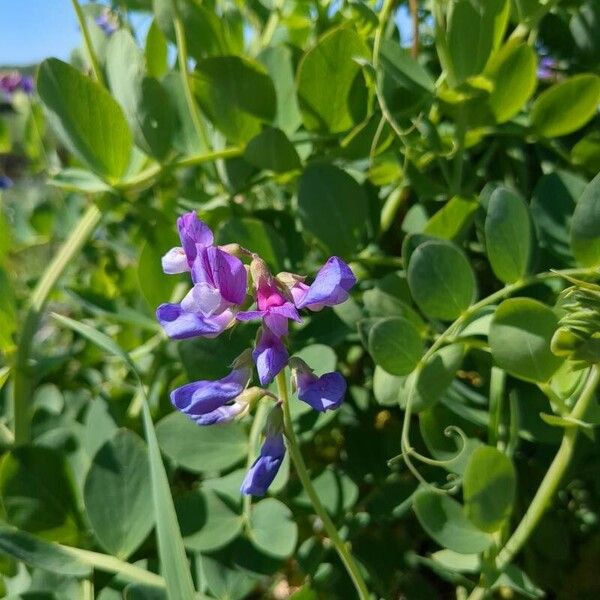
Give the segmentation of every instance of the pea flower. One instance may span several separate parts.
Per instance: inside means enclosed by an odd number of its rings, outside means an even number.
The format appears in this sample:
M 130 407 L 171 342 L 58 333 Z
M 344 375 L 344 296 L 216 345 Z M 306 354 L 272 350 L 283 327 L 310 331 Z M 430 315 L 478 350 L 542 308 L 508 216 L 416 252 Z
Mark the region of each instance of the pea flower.
M 277 403 L 269 415 L 265 429 L 265 439 L 258 457 L 251 466 L 244 479 L 241 488 L 241 492 L 246 495 L 263 496 L 275 478 L 283 461 L 286 451 L 284 442 L 283 429 L 283 418 L 281 406 Z
M 166 334 L 175 339 L 198 337 L 214 337 L 239 322 L 260 321 L 255 344 L 235 359 L 230 374 L 216 381 L 201 380 L 184 385 L 172 391 L 171 399 L 173 406 L 199 425 L 216 425 L 230 422 L 247 415 L 260 397 L 271 396 L 277 401 L 267 420 L 264 442 L 259 455 L 249 470 L 242 485 L 241 492 L 248 495 L 264 495 L 277 474 L 285 454 L 281 400 L 263 388 L 250 386 L 254 364 L 261 386 L 268 386 L 289 364 L 292 374 L 292 382 L 299 399 L 320 412 L 337 409 L 343 401 L 347 387 L 343 376 L 336 372 L 317 376 L 307 364 L 297 357 L 290 358 L 286 345 L 290 321 L 302 322 L 299 310 L 304 309 L 315 311 L 344 302 L 357 280 L 348 265 L 338 257 L 331 257 L 318 272 L 312 284 L 306 284 L 303 276 L 291 273 L 272 274 L 262 258 L 234 243 L 216 247 L 211 229 L 191 212 L 179 217 L 177 224 L 181 245 L 168 251 L 161 260 L 165 274 L 190 273 L 192 287 L 180 303 L 167 303 L 159 305 L 156 315 Z M 253 299 L 246 304 L 249 271 Z M 247 268 L 240 258 L 253 257 Z
M 315 375 L 313 370 L 301 359 L 297 357 L 292 357 L 288 363 L 292 372 L 292 382 L 297 391 L 298 398 L 309 405 L 314 409 L 320 412 L 337 409 L 343 401 L 347 387 L 344 377 L 339 372 L 329 372 L 319 377 Z
M 7 189 L 13 186 L 13 182 L 8 176 L 4 175 L 0 175 L 0 190 Z
M 104 9 L 101 14 L 97 16 L 94 20 L 95 24 L 100 28 L 107 37 L 109 37 L 118 30 L 118 23 L 113 15 L 109 9 Z
M 317 274 L 313 283 L 309 286 L 299 280 L 292 286 L 291 291 L 297 309 L 306 308 L 313 311 L 318 311 L 327 306 L 333 306 L 342 303 L 348 299 L 350 290 L 356 283 L 356 278 L 346 263 L 336 256 L 330 258 Z
M 16 91 L 21 91 L 28 95 L 32 93 L 34 88 L 33 79 L 30 75 L 24 75 L 17 71 L 12 71 L 10 72 L 6 72 L 0 75 L 0 92 L 4 93 L 4 95 L 10 98 Z

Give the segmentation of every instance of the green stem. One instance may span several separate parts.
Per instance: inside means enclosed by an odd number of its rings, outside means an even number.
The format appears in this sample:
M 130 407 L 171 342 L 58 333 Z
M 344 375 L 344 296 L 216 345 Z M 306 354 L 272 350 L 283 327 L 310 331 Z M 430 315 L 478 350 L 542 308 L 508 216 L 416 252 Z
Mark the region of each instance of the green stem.
M 579 427 L 566 427 L 563 436 L 559 449 L 524 516 L 512 535 L 498 554 L 495 563 L 496 569 L 501 572 L 509 565 L 524 545 L 546 511 L 572 459 L 579 431 Z M 584 416 L 595 395 L 595 391 L 600 381 L 600 369 L 596 366 L 592 366 L 587 382 L 569 416 L 579 420 Z M 478 600 L 484 597 L 486 593 L 486 588 L 478 587 L 473 590 L 468 600 Z
M 88 208 L 75 227 L 38 282 L 30 298 L 24 319 L 17 351 L 13 379 L 13 396 L 12 394 L 15 444 L 20 445 L 29 442 L 31 413 L 31 395 L 33 390 L 34 376 L 29 362 L 32 342 L 48 297 L 52 289 L 68 265 L 88 239 L 99 223 L 102 215 L 94 203 Z
M 104 85 L 104 81 L 97 57 L 95 53 L 86 19 L 80 6 L 77 0 L 72 0 L 72 4 L 83 36 L 86 49 L 94 77 L 102 85 Z
M 285 434 L 287 439 L 289 452 L 297 473 L 318 517 L 320 518 L 327 533 L 354 584 L 360 600 L 368 600 L 370 596 L 368 589 L 359 568 L 346 543 L 341 537 L 325 508 L 322 504 L 316 491 L 313 486 L 301 453 L 294 429 L 289 404 L 285 371 L 282 371 L 276 378 L 278 390 L 278 394 L 283 406 L 284 424 Z
M 496 446 L 500 444 L 500 428 L 505 388 L 506 372 L 496 367 L 492 367 L 490 379 L 490 395 L 489 404 L 490 420 L 488 432 L 488 443 L 492 446 Z
M 452 182 L 452 193 L 455 195 L 460 194 L 462 186 L 462 180 L 464 161 L 465 139 L 466 131 L 464 115 L 459 114 L 456 127 L 457 149 L 454 161 L 454 166 Z
M 177 0 L 171 0 L 172 12 L 178 52 L 178 58 L 180 73 L 186 101 L 195 131 L 207 149 L 210 149 L 210 143 L 199 113 L 198 107 L 194 99 L 189 80 L 188 65 L 188 57 L 184 26 L 180 16 L 177 4 Z

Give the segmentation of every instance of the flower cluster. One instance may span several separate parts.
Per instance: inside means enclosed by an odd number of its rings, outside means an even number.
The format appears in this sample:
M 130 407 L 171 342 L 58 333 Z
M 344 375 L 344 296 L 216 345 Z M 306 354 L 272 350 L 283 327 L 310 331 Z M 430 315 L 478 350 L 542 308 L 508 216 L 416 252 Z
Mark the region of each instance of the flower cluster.
M 203 380 L 189 383 L 171 392 L 172 405 L 199 425 L 226 423 L 247 414 L 259 399 L 273 394 L 258 387 L 250 387 L 255 366 L 261 386 L 268 386 L 286 366 L 290 367 L 294 387 L 300 400 L 321 412 L 338 408 L 345 396 L 346 382 L 340 373 L 334 372 L 318 376 L 299 357 L 290 357 L 286 345 L 290 321 L 301 322 L 300 310 L 315 311 L 344 302 L 357 280 L 347 264 L 337 257 L 331 257 L 319 271 L 311 285 L 306 284 L 304 277 L 290 273 L 271 274 L 265 262 L 257 255 L 237 245 L 216 246 L 211 230 L 192 212 L 182 216 L 176 221 L 182 246 L 171 249 L 162 259 L 163 271 L 167 274 L 190 272 L 192 287 L 180 303 L 165 303 L 157 308 L 157 318 L 167 335 L 175 340 L 200 336 L 214 338 L 240 321 L 256 321 L 260 323 L 254 348 L 245 350 L 233 363 L 231 373 L 217 381 Z M 259 456 L 248 472 L 242 486 L 243 494 L 263 495 L 275 477 L 285 454 L 281 405 L 278 400 L 267 418 L 264 442 Z M 252 300 L 248 299 L 249 286 Z M 243 258 L 250 264 L 244 265 Z
M 104 9 L 94 20 L 95 24 L 102 30 L 104 34 L 108 37 L 117 31 L 119 27 L 118 21 L 112 12 L 108 9 Z
M 20 91 L 28 95 L 33 94 L 34 86 L 33 78 L 28 75 L 24 75 L 17 71 L 11 71 L 0 74 L 0 92 L 9 99 L 15 92 Z

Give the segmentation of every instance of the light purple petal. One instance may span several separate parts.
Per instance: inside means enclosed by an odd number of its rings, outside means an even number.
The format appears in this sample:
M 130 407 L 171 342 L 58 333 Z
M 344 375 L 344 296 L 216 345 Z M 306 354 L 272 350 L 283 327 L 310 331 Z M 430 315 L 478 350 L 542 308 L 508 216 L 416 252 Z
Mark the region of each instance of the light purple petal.
M 234 370 L 225 377 L 216 381 L 204 380 L 189 383 L 172 391 L 170 396 L 172 404 L 180 411 L 191 416 L 205 415 L 221 407 L 241 394 L 249 381 L 252 373 L 249 367 Z
M 261 319 L 268 313 L 265 311 L 241 311 L 236 314 L 236 318 L 241 321 L 249 321 Z
M 283 435 L 281 433 L 271 436 L 267 436 L 262 446 L 260 455 L 253 464 L 246 475 L 241 487 L 241 492 L 246 495 L 260 496 L 264 495 L 275 478 L 282 463 L 285 453 L 285 447 Z
M 287 365 L 288 353 L 280 338 L 267 328 L 263 328 L 261 337 L 252 355 L 256 365 L 260 383 L 264 385 L 270 384 L 278 373 Z
M 247 286 L 247 272 L 241 260 L 214 246 L 203 248 L 198 246 L 197 255 L 192 267 L 192 278 L 195 284 L 204 282 L 219 290 L 225 300 L 236 305 L 242 304 L 246 296 Z
M 264 322 L 268 329 L 276 336 L 280 338 L 288 334 L 288 321 L 287 317 L 276 314 L 272 311 L 268 311 L 264 318 Z
M 165 274 L 177 274 L 190 271 L 190 267 L 188 263 L 187 257 L 182 247 L 174 247 L 167 252 L 162 258 L 162 269 Z
M 211 230 L 203 221 L 199 220 L 195 212 L 190 212 L 183 215 L 177 219 L 177 226 L 182 246 L 187 257 L 189 265 L 192 266 L 197 253 L 197 246 L 205 247 L 212 246 L 214 242 L 214 238 Z
M 308 404 L 314 409 L 321 412 L 337 409 L 343 401 L 347 387 L 344 377 L 339 372 L 331 372 L 318 377 L 310 373 L 299 373 L 297 378 L 298 392 L 298 398 Z
M 173 339 L 185 339 L 199 336 L 206 337 L 216 337 L 229 326 L 234 317 L 234 313 L 230 310 L 226 310 L 217 316 L 207 317 L 194 313 L 185 311 L 180 304 L 176 304 L 167 303 L 159 306 L 156 312 L 156 316 L 167 335 Z
M 316 276 L 314 281 L 306 292 L 296 304 L 297 308 L 318 308 L 324 306 L 333 306 L 344 302 L 348 297 L 348 292 L 356 284 L 356 278 L 346 263 L 337 257 L 331 257 L 319 271 Z

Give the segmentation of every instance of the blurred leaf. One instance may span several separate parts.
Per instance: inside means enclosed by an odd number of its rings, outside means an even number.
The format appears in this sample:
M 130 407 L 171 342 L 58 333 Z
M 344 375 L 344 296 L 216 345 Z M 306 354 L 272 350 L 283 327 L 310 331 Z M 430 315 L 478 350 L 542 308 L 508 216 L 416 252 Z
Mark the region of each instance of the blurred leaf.
M 531 123 L 535 132 L 544 137 L 559 137 L 573 132 L 584 126 L 595 115 L 600 99 L 600 77 L 592 74 L 579 74 L 557 83 L 539 95 L 533 105 L 531 115 Z
M 537 85 L 537 75 L 536 71 L 537 61 L 534 50 L 527 44 L 514 39 L 504 45 L 497 53 L 493 55 L 484 72 L 485 76 L 491 80 L 494 86 L 488 99 L 488 103 L 497 123 L 502 123 L 508 121 L 520 111 L 532 95 Z
M 389 318 L 380 320 L 370 329 L 368 341 L 369 351 L 375 362 L 389 373 L 396 376 L 406 375 L 412 371 L 422 357 L 424 351 L 423 342 L 418 331 L 408 320 L 401 318 Z
M 457 318 L 475 300 L 476 286 L 473 270 L 463 252 L 450 243 L 433 241 L 427 241 L 417 247 L 411 256 L 408 268 L 408 281 L 412 295 L 417 305 L 428 317 L 451 321 Z
M 235 512 L 215 492 L 207 491 L 191 491 L 178 498 L 176 502 L 177 514 L 185 545 L 187 549 L 193 552 L 209 552 L 217 550 L 230 542 L 240 533 L 243 523 L 243 519 L 241 515 Z
M 600 172 L 600 131 L 593 131 L 576 143 L 571 150 L 571 155 L 573 164 L 582 166 L 589 172 L 595 174 Z
M 279 501 L 271 498 L 267 498 L 252 506 L 250 520 L 249 537 L 253 545 L 259 550 L 270 556 L 277 558 L 286 558 L 292 555 L 296 546 L 298 534 L 298 528 L 292 517 L 291 511 Z
M 499 530 L 510 516 L 515 497 L 516 485 L 516 476 L 514 467 L 509 457 L 495 448 L 488 446 L 482 446 L 474 451 L 471 455 L 463 477 L 463 493 L 466 514 L 475 525 L 484 531 L 491 532 Z
M 38 92 L 49 114 L 53 126 L 67 147 L 96 174 L 110 180 L 117 180 L 124 174 L 129 162 L 132 142 L 131 135 L 123 113 L 117 103 L 103 87 L 88 78 L 71 66 L 57 59 L 47 59 L 39 67 L 37 82 Z
M 571 246 L 574 254 L 579 263 L 588 266 L 600 265 L 600 173 L 587 185 L 574 211 L 571 232 Z
M 380 367 L 376 365 L 373 376 L 373 394 L 377 402 L 384 406 L 396 406 L 404 404 L 405 387 L 406 377 L 399 377 L 390 374 Z
M 154 523 L 147 450 L 144 443 L 133 432 L 122 428 L 99 449 L 93 460 L 85 481 L 84 494 L 85 507 L 96 537 L 108 552 L 120 558 L 126 558 L 135 551 L 149 533 Z
M 13 286 L 4 269 L 0 268 L 0 288 L 2 292 L 0 295 L 0 351 L 6 351 L 14 345 L 13 336 L 16 332 L 18 328 L 17 317 L 14 294 L 13 290 Z
M 140 289 L 150 308 L 154 312 L 159 305 L 170 300 L 174 289 L 178 282 L 176 277 L 165 277 L 162 268 L 161 259 L 168 249 L 161 241 L 157 241 L 152 239 L 148 239 L 142 248 L 137 265 L 137 277 Z
M 312 480 L 313 485 L 321 502 L 328 512 L 333 516 L 342 514 L 353 506 L 358 498 L 358 486 L 344 473 L 331 468 L 327 468 Z M 300 494 L 294 499 L 296 503 L 311 509 L 311 503 L 305 491 L 303 489 Z
M 257 578 L 253 575 L 242 570 L 229 568 L 217 560 L 208 556 L 202 556 L 202 569 L 209 590 L 217 600 L 240 600 L 247 597 L 257 584 Z
M 313 164 L 305 169 L 300 179 L 298 191 L 298 203 L 299 213 L 304 229 L 313 235 L 332 253 L 347 257 L 357 253 L 362 246 L 367 218 L 368 200 L 364 190 L 347 172 L 332 165 L 322 164 Z
M 532 248 L 532 228 L 528 208 L 521 198 L 506 188 L 500 186 L 493 193 L 489 201 L 485 223 L 486 251 L 492 268 L 496 276 L 504 283 L 513 283 L 524 276 L 529 264 Z
M 563 359 L 556 356 L 550 351 L 550 341 L 558 325 L 558 319 L 551 309 L 538 301 L 527 298 L 514 298 L 503 301 L 497 308 L 490 328 L 489 341 L 492 355 L 496 364 L 514 376 L 527 381 L 546 382 L 562 363 Z
M 82 169 L 74 168 L 67 168 L 62 170 L 53 176 L 48 183 L 67 191 L 77 191 L 91 193 L 97 193 L 111 191 L 111 187 L 109 186 L 93 173 Z
M 269 127 L 265 127 L 263 131 L 249 141 L 244 152 L 244 159 L 256 167 L 273 171 L 277 173 L 283 173 L 297 169 L 301 167 L 300 159 L 294 147 L 283 132 L 279 129 Z
M 4 455 L 0 464 L 0 497 L 7 522 L 21 529 L 53 541 L 76 543 L 80 535 L 81 520 L 75 493 L 74 484 L 67 462 L 61 454 L 47 448 L 28 446 L 22 446 Z
M 226 469 L 232 467 L 247 456 L 247 439 L 243 428 L 240 423 L 236 422 L 217 427 L 201 427 L 192 422 L 189 418 L 178 412 L 173 412 L 161 420 L 156 427 L 157 435 L 161 449 L 169 458 L 182 467 L 193 472 L 212 472 Z
M 262 66 L 248 59 L 237 56 L 216 56 L 199 61 L 192 76 L 193 89 L 203 110 L 216 127 L 222 131 L 231 142 L 238 143 L 246 142 L 260 132 L 262 122 L 272 122 L 276 113 L 276 96 L 273 82 Z
M 159 79 L 167 73 L 168 69 L 168 50 L 167 41 L 157 24 L 156 20 L 153 20 L 147 34 L 144 52 L 147 71 L 149 76 Z
M 345 131 L 363 119 L 366 113 L 366 99 L 367 93 L 361 69 L 355 58 L 369 58 L 369 51 L 362 39 L 351 28 L 338 28 L 328 32 L 320 38 L 316 45 L 304 55 L 298 67 L 297 78 L 298 97 L 305 127 L 310 130 L 328 131 L 334 133 Z
M 414 496 L 414 509 L 419 522 L 428 534 L 440 545 L 461 554 L 477 554 L 487 549 L 493 542 L 493 537 L 478 529 L 465 517 L 461 505 L 450 496 L 425 489 L 419 489 Z

